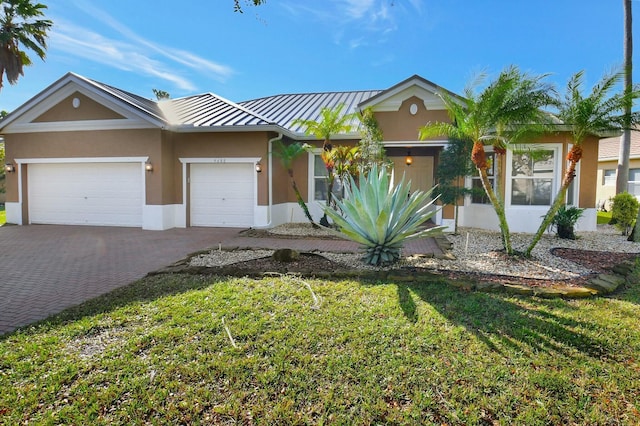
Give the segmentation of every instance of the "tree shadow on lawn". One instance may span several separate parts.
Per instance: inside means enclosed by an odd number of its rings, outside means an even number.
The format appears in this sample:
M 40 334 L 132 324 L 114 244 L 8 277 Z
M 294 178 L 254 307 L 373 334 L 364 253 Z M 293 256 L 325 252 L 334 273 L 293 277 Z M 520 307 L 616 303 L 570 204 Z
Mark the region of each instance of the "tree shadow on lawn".
M 578 320 L 556 314 L 560 310 L 569 313 L 575 309 L 562 299 L 549 300 L 514 296 L 501 293 L 464 292 L 444 283 L 436 282 L 417 282 L 413 283 L 396 283 L 399 302 L 405 315 L 411 322 L 419 321 L 418 309 L 414 296 L 418 298 L 435 309 L 448 320 L 457 325 L 461 325 L 476 336 L 492 350 L 504 354 L 502 346 L 521 351 L 527 349 L 534 352 L 559 353 L 570 357 L 574 350 L 589 356 L 599 358 L 615 358 L 615 350 L 605 341 L 589 336 L 589 334 L 596 334 L 600 326 L 595 323 Z

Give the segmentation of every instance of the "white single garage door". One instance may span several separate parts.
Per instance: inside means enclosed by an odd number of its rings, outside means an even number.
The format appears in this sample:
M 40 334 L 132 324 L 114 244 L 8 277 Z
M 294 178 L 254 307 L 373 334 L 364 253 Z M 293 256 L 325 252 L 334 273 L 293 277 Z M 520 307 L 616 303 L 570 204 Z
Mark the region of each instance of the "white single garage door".
M 232 227 L 243 227 L 254 226 L 254 214 L 255 196 L 254 183 L 255 177 L 252 163 L 197 163 L 190 166 L 190 226 Z
M 140 163 L 58 163 L 54 164 L 28 164 L 28 194 L 29 222 L 36 224 L 58 224 L 142 227 L 143 193 L 143 177 Z

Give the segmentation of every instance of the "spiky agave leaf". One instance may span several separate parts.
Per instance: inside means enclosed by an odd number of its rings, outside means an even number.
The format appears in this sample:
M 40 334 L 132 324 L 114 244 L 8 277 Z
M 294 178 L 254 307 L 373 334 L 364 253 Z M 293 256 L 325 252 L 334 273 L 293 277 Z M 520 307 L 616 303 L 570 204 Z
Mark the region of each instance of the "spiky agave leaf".
M 340 227 L 340 232 L 350 239 L 364 246 L 364 259 L 366 263 L 377 266 L 384 266 L 397 262 L 400 257 L 400 251 L 405 241 L 412 239 L 434 235 L 441 233 L 443 227 L 438 227 L 420 230 L 419 226 L 432 217 L 436 212 L 429 209 L 435 200 L 427 202 L 433 190 L 427 192 L 417 191 L 410 193 L 410 182 L 405 182 L 404 178 L 395 186 L 391 184 L 387 170 L 374 165 L 366 178 L 361 180 L 359 188 L 352 177 L 344 199 L 335 201 L 343 215 L 332 209 L 325 207 L 325 213 Z

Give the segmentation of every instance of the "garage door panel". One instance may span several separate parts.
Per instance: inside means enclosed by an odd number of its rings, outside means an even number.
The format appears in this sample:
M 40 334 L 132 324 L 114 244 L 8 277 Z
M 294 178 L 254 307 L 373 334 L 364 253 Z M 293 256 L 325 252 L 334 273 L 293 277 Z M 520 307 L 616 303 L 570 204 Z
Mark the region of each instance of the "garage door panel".
M 142 227 L 143 180 L 140 165 L 136 163 L 74 163 L 70 164 L 30 164 L 28 170 L 29 217 L 31 223 L 122 226 Z
M 255 191 L 254 184 L 255 179 L 253 165 L 248 163 L 218 163 L 214 164 L 191 164 L 190 185 L 190 217 L 192 226 L 222 226 L 237 227 L 252 226 L 254 222 Z

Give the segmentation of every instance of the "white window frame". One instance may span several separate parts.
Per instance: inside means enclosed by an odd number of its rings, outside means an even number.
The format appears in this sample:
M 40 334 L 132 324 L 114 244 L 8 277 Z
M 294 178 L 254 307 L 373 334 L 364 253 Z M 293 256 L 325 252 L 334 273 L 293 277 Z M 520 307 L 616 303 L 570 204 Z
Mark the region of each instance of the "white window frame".
M 602 184 L 604 186 L 615 186 L 616 184 L 617 169 L 603 169 Z M 612 176 L 607 176 L 607 172 L 613 172 Z
M 552 203 L 554 198 L 558 191 L 561 183 L 562 172 L 561 161 L 563 143 L 546 143 L 544 144 L 531 144 L 531 149 L 536 149 L 550 151 L 554 151 L 554 158 L 553 165 L 554 169 L 551 187 L 551 194 L 550 203 Z M 513 151 L 508 149 L 506 159 L 506 178 L 504 194 L 505 198 L 505 206 L 514 210 L 518 209 L 529 210 L 533 209 L 547 211 L 550 205 L 528 205 L 512 204 L 512 187 L 513 180 L 512 171 Z
M 308 158 L 309 158 L 308 166 L 309 170 L 308 176 L 309 200 L 311 202 L 317 202 L 326 203 L 327 199 L 317 199 L 315 196 L 316 192 L 315 187 L 316 182 L 315 165 L 315 158 L 320 156 L 322 152 L 322 148 L 318 148 L 312 150 L 309 154 Z

